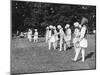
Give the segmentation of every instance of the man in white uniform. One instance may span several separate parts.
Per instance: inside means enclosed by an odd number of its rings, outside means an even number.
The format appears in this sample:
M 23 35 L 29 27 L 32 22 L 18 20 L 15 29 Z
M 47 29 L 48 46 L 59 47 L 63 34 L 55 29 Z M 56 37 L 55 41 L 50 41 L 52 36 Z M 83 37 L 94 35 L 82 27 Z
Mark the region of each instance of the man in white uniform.
M 26 39 L 27 36 L 27 32 L 24 32 L 24 36 Z
M 70 46 L 71 42 L 71 32 L 70 25 L 68 24 L 66 24 L 65 29 L 66 29 L 65 32 L 64 40 L 65 40 L 64 46 L 64 50 L 66 50 L 66 45 L 67 45 L 69 49 L 71 45 Z
M 60 26 L 62 25 L 58 25 L 57 28 L 59 29 L 59 33 L 58 33 L 60 36 L 60 44 L 59 42 L 60 46 L 60 50 L 58 51 L 62 51 L 63 44 L 64 40 L 64 35 L 65 35 L 62 27 Z
M 80 31 L 79 24 L 80 23 L 76 22 L 74 24 L 75 27 L 73 40 L 73 44 L 75 52 L 75 56 L 73 60 L 76 61 L 77 60 L 77 56 L 80 50 L 79 43 L 78 43 L 80 36 Z
M 27 39 L 28 37 L 29 42 L 32 42 L 32 31 L 33 30 L 29 29 L 27 35 Z
M 54 32 L 53 26 L 51 25 L 50 24 L 49 36 L 49 43 L 48 41 L 49 47 L 49 51 L 51 48 L 52 43 L 55 51 L 56 48 L 56 38 Z
M 45 39 L 46 43 L 48 43 L 49 37 L 49 27 L 46 27 L 46 32 Z
M 16 34 L 17 36 L 18 38 L 19 33 L 18 29 Z
M 96 32 L 96 30 L 93 30 L 94 35 Z
M 38 33 L 37 29 L 35 29 L 34 36 L 34 43 L 37 43 L 38 41 Z
M 79 42 L 81 49 L 82 58 L 82 62 L 86 61 L 85 60 L 85 49 L 87 48 L 88 44 L 86 37 L 86 29 L 87 31 L 86 25 L 83 25 L 81 29 L 80 36 L 80 40 L 79 41 L 81 42 Z
M 86 27 L 87 26 L 83 25 L 80 32 L 80 37 L 78 43 L 79 47 L 80 48 L 76 49 L 76 53 L 74 59 L 74 61 L 77 61 L 78 56 L 81 50 L 82 58 L 82 62 L 86 61 L 85 60 L 85 47 L 86 49 L 88 45 L 87 40 L 85 37 L 86 33 Z
M 58 37 L 58 33 L 55 26 L 53 27 L 54 31 L 54 36 L 55 34 L 56 41 L 55 44 L 57 49 L 58 39 L 59 41 Z

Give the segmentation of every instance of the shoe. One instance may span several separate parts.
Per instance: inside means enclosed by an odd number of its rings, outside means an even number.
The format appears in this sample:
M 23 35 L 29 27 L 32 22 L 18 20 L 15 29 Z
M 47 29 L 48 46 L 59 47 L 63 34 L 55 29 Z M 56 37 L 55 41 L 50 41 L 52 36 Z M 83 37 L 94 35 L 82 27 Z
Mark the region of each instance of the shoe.
M 63 50 L 58 50 L 61 51 Z
M 74 62 L 76 62 L 78 61 L 72 58 L 73 63 Z
M 82 62 L 84 62 L 83 59 Z

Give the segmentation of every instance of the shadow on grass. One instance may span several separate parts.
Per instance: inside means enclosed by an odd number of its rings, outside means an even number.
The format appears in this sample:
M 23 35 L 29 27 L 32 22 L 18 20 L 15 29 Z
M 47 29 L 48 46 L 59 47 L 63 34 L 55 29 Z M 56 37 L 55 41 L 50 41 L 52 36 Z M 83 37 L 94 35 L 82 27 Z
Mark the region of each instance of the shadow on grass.
M 91 52 L 85 56 L 85 60 L 91 58 L 95 52 Z M 82 58 L 81 58 L 76 61 L 78 61 L 82 60 Z

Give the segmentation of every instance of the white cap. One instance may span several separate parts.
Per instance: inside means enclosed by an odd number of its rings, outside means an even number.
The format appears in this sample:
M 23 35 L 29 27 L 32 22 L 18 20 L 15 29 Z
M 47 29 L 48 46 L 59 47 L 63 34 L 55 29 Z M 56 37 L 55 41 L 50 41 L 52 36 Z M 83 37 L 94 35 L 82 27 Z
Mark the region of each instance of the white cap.
M 30 31 L 32 29 L 27 29 Z
M 96 30 L 93 30 L 93 33 L 96 33 Z
M 56 29 L 55 25 L 54 27 L 53 25 L 53 29 Z
M 37 31 L 37 29 L 34 30 Z
M 33 30 L 30 29 L 27 31 L 31 32 Z
M 69 28 L 71 26 L 68 24 L 66 24 L 65 28 Z
M 75 22 L 74 25 L 76 27 L 80 26 L 79 25 L 79 22 Z
M 53 27 L 54 26 L 50 25 L 49 28 L 52 29 Z
M 46 27 L 46 29 L 49 29 L 49 27 Z
M 79 28 L 81 28 L 82 27 L 79 23 Z
M 57 27 L 58 29 L 62 28 L 61 25 L 58 25 Z

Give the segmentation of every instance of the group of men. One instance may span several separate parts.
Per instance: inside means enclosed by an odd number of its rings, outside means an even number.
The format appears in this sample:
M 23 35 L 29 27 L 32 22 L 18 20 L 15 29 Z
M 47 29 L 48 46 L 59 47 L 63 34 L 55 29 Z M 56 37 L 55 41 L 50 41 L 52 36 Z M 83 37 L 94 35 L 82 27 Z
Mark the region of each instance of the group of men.
M 27 34 L 27 37 L 31 43 L 32 41 L 32 39 L 34 39 L 34 43 L 37 43 L 38 41 L 38 33 L 37 29 L 33 30 L 35 31 L 33 36 L 35 37 L 33 38 L 32 37 L 32 30 L 30 28 Z
M 79 24 L 79 22 L 76 22 L 73 24 L 75 28 L 74 27 L 74 32 L 72 37 L 72 31 L 69 24 L 66 24 L 64 28 L 65 28 L 65 31 L 64 31 L 62 26 L 60 25 L 57 26 L 57 29 L 55 26 L 51 25 L 46 28 L 46 44 L 47 42 L 49 47 L 48 48 L 50 51 L 52 45 L 55 50 L 58 46 L 59 47 L 59 51 L 65 50 L 65 52 L 67 48 L 68 49 L 73 46 L 74 48 L 75 53 L 75 57 L 71 60 L 76 61 L 77 61 L 78 56 L 81 51 L 82 57 L 82 62 L 86 61 L 85 60 L 85 49 L 87 48 L 88 44 L 86 37 L 86 32 L 87 28 L 85 24 Z M 59 31 L 57 31 L 58 28 Z
M 48 49 L 51 50 L 52 45 L 54 49 L 54 50 L 58 48 L 59 48 L 59 51 L 63 51 L 61 50 L 67 51 L 65 50 L 72 48 L 70 47 L 74 47 L 75 55 L 75 57 L 71 60 L 76 61 L 77 61 L 78 56 L 81 51 L 82 57 L 82 62 L 86 61 L 85 60 L 85 51 L 88 45 L 87 39 L 86 37 L 86 33 L 87 29 L 86 24 L 83 23 L 87 22 L 83 19 L 80 25 L 79 22 L 77 22 L 73 23 L 74 27 L 74 32 L 73 34 L 70 26 L 70 24 L 66 24 L 64 28 L 60 25 L 56 26 L 58 27 L 51 25 L 47 27 L 46 28 L 46 33 L 45 38 L 46 42 L 48 45 Z M 28 32 L 24 34 L 28 39 L 31 43 L 34 38 L 34 43 L 37 43 L 38 41 L 38 33 L 37 29 L 33 30 L 35 31 L 33 36 L 32 34 L 32 30 L 30 29 L 28 29 Z M 65 32 L 64 30 L 65 28 Z
M 35 44 L 36 43 L 38 42 L 38 33 L 37 29 L 34 29 L 35 33 L 34 31 L 34 35 L 31 29 L 28 29 L 28 32 L 23 33 L 23 32 L 20 33 L 20 37 L 25 37 L 30 41 L 28 42 L 32 42 L 33 39 Z

